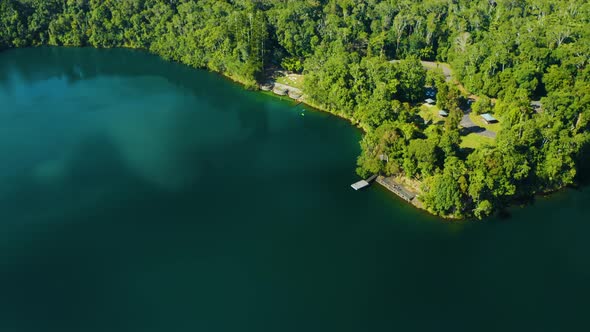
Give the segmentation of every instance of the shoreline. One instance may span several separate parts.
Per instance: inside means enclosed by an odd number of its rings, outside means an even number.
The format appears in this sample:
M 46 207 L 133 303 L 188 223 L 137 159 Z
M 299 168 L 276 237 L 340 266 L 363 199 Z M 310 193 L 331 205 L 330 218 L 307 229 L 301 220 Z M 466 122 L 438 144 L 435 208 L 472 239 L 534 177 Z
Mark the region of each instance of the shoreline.
M 426 212 L 430 215 L 440 218 L 447 221 L 456 221 L 465 219 L 467 218 L 458 218 L 451 215 L 443 216 L 437 215 L 426 209 L 423 203 L 419 198 L 422 191 L 414 186 L 409 186 L 404 183 L 412 180 L 403 176 L 398 175 L 388 177 L 378 176 L 377 180 L 372 185 L 376 183 L 388 191 L 407 204 L 420 211 Z M 330 111 L 318 105 L 307 100 L 305 94 L 302 94 L 300 98 L 297 99 L 289 98 L 293 101 L 299 102 L 317 111 L 326 113 L 339 118 L 345 120 L 355 128 L 360 129 L 363 135 L 368 131 L 363 127 L 361 122 L 357 121 L 350 117 L 345 115 Z M 402 190 L 413 194 L 415 196 L 411 200 L 406 199 L 387 185 L 384 180 L 393 182 L 397 186 L 402 188 Z M 258 83 L 258 91 L 282 99 L 286 96 L 278 95 L 271 90 L 269 91 L 263 89 L 263 86 L 276 83 L 273 79 L 264 83 Z M 281 85 L 294 90 L 302 91 L 303 90 L 281 83 Z M 423 182 L 416 181 L 420 184 Z
M 275 97 L 281 98 L 286 97 L 293 101 L 302 103 L 316 111 L 323 112 L 347 121 L 354 128 L 361 130 L 362 134 L 367 133 L 367 129 L 358 121 L 342 112 L 336 112 L 330 111 L 318 104 L 308 101 L 302 90 L 285 84 L 280 84 L 295 90 L 298 90 L 302 92 L 301 98 L 295 99 L 284 96 L 277 95 L 271 91 L 264 91 L 261 87 L 266 83 L 261 83 L 257 81 L 250 81 L 241 77 L 233 75 L 227 72 L 221 72 L 202 67 L 197 67 L 172 59 L 167 59 L 161 55 L 151 51 L 152 50 L 127 45 L 115 47 L 72 46 L 62 45 L 30 45 L 23 47 L 10 47 L 0 50 L 0 53 L 6 51 L 29 48 L 52 47 L 77 48 L 110 49 L 123 49 L 144 52 L 151 55 L 156 56 L 163 61 L 175 63 L 194 69 L 205 70 L 209 72 L 217 74 L 222 78 L 229 80 L 230 82 L 239 84 L 245 89 L 250 91 L 267 93 Z M 403 185 L 403 183 L 408 181 L 422 182 L 410 179 L 404 176 L 398 175 L 388 177 L 398 185 L 407 191 L 414 193 L 416 197 L 410 201 L 405 200 L 392 190 L 383 184 L 379 183 L 382 187 L 400 199 L 416 209 L 443 220 L 456 222 L 461 221 L 475 220 L 476 219 L 465 217 L 457 217 L 453 215 L 439 215 L 432 213 L 429 209 L 425 208 L 423 204 L 418 198 L 422 191 L 414 186 Z M 533 200 L 538 196 L 546 197 L 566 189 L 571 186 L 561 186 L 563 187 L 536 192 L 529 198 Z M 524 206 L 517 201 L 522 201 L 523 198 L 514 198 L 511 202 L 496 212 L 500 214 L 512 206 Z M 274 80 L 266 82 L 275 84 Z M 525 203 L 526 206 L 531 203 Z
M 289 99 L 296 102 L 299 102 L 316 110 L 322 112 L 329 114 L 348 121 L 352 125 L 356 128 L 360 129 L 364 134 L 367 130 L 360 121 L 356 120 L 351 117 L 346 115 L 342 112 L 338 112 L 340 113 L 330 111 L 323 107 L 310 101 L 306 97 L 304 93 L 300 98 L 296 99 L 290 98 Z M 261 88 L 266 83 L 258 83 L 258 91 L 266 92 L 268 94 L 278 98 L 287 97 L 286 95 L 284 96 L 278 95 L 272 91 L 266 91 Z M 297 88 L 280 83 L 283 85 L 291 89 L 296 90 L 302 90 Z M 275 81 L 269 81 L 270 83 L 275 84 Z M 238 81 L 233 82 L 244 84 Z

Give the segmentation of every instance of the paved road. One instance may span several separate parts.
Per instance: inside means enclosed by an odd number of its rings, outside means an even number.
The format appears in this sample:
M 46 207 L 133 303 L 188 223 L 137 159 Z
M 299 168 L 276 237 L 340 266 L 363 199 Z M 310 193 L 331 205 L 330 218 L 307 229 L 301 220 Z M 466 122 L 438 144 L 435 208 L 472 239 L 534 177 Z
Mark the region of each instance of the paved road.
M 460 125 L 464 128 L 469 132 L 472 132 L 478 135 L 490 138 L 495 139 L 497 135 L 496 132 L 491 131 L 477 125 L 472 121 L 469 115 L 471 112 L 470 108 L 469 110 L 465 112 L 462 119 L 460 123 Z
M 491 131 L 477 125 L 472 121 L 469 115 L 471 112 L 471 108 L 465 112 L 460 124 L 464 128 L 468 131 L 476 134 L 482 136 L 490 138 L 495 139 L 497 135 L 496 132 Z M 422 65 L 425 69 L 430 70 L 438 68 L 442 69 L 446 81 L 449 82 L 452 80 L 452 71 L 449 65 L 445 63 L 440 63 L 428 61 L 421 61 Z M 391 60 L 392 63 L 398 62 L 401 60 Z M 471 98 L 477 99 L 477 96 L 471 95 Z M 462 86 L 459 84 L 460 88 Z

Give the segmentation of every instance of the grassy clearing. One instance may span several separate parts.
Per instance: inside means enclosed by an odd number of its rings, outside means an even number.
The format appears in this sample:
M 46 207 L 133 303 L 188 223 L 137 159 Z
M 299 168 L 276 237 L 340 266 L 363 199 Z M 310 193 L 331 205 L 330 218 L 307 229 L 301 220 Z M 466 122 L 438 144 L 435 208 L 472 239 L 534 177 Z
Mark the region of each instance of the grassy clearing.
M 472 113 L 469 115 L 471 119 L 476 125 L 497 133 L 502 129 L 502 119 L 498 117 L 496 115 L 492 115 L 498 120 L 498 123 L 491 124 L 487 124 L 481 117 L 482 116 L 478 115 Z
M 461 137 L 461 141 L 460 146 L 462 148 L 469 148 L 476 149 L 484 145 L 494 145 L 495 143 L 495 139 L 490 138 L 475 134 L 476 133 L 471 133 L 469 134 Z
M 295 74 L 288 74 L 284 76 L 277 77 L 276 82 L 294 87 L 299 89 L 303 89 L 304 80 L 304 76 L 303 75 Z
M 435 105 L 427 105 L 423 104 L 425 105 L 420 106 L 420 110 L 417 114 L 425 120 L 429 121 L 433 124 L 442 123 L 444 123 L 444 118 L 440 117 L 438 113 L 440 109 Z
M 475 133 L 471 133 L 461 137 L 461 141 L 460 148 L 469 148 L 476 149 L 484 145 L 495 145 L 495 139 L 479 135 Z M 435 105 L 429 105 L 423 104 L 420 108 L 418 115 L 424 119 L 430 121 L 431 125 L 443 124 L 445 120 L 438 115 L 440 109 Z M 498 119 L 499 123 L 489 125 L 479 116 L 474 114 L 470 114 L 472 121 L 478 126 L 483 127 L 496 133 L 501 130 L 501 119 Z

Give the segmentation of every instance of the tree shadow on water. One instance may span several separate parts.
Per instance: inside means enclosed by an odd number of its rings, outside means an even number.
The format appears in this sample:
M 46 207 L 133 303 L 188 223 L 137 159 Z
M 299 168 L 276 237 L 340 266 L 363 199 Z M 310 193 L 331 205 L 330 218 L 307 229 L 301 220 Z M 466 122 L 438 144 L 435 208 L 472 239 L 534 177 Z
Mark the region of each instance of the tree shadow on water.
M 585 146 L 580 153 L 580 158 L 578 162 L 577 182 L 579 184 L 573 188 L 578 189 L 590 185 L 590 146 Z

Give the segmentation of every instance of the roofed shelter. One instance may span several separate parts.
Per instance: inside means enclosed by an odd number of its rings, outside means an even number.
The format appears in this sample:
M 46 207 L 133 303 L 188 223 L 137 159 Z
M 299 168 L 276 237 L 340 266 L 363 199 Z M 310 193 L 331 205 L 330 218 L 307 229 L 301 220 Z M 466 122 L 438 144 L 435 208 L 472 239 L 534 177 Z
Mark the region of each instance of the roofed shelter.
M 430 98 L 429 98 L 425 100 L 426 103 L 432 105 L 435 103 L 435 100 L 434 100 Z
M 497 123 L 499 121 L 490 114 L 488 113 L 484 113 L 486 114 L 482 114 L 481 116 L 487 124 Z

